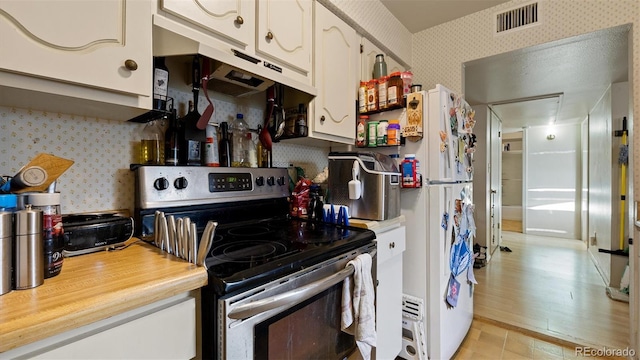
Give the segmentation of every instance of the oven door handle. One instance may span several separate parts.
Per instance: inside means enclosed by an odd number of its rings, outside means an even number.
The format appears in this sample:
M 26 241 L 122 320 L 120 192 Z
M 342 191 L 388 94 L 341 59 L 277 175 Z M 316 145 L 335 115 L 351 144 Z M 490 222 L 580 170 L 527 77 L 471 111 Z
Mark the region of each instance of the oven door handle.
M 321 279 L 299 288 L 288 292 L 252 302 L 235 307 L 228 315 L 229 318 L 243 320 L 261 313 L 278 308 L 285 305 L 292 306 L 300 303 L 322 292 L 347 278 L 353 274 L 355 270 L 352 265 L 348 265 L 343 269 L 336 273 L 325 278 Z M 375 249 L 369 254 L 375 259 Z

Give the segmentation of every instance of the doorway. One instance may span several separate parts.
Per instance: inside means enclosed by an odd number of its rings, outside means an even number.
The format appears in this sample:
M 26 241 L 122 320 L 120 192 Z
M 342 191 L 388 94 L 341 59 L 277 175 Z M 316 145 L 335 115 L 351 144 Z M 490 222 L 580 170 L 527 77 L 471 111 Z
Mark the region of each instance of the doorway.
M 503 123 L 503 134 L 523 131 L 523 169 L 531 159 L 528 153 L 530 136 L 535 136 L 536 141 L 552 143 L 561 139 L 557 135 L 543 130 L 552 122 L 558 125 L 572 127 L 580 139 L 584 128 L 583 124 L 596 104 L 611 84 L 628 81 L 629 73 L 629 25 L 609 29 L 464 63 L 464 92 L 467 100 L 472 106 L 510 103 L 510 109 L 519 116 L 509 116 L 497 111 Z M 586 221 L 593 215 L 588 210 L 589 204 L 581 198 L 589 199 L 591 192 L 601 190 L 584 187 L 583 174 L 590 178 L 599 170 L 591 167 L 582 172 L 582 162 L 578 160 L 576 175 L 571 188 L 578 200 L 573 202 L 576 210 L 572 213 L 577 219 L 571 239 L 582 239 Z M 562 93 L 562 100 L 555 113 L 545 117 L 533 112 L 539 108 L 528 99 Z M 518 254 L 500 252 L 481 272 L 491 273 L 493 261 L 501 259 L 521 268 L 531 265 L 553 269 L 553 264 L 544 265 L 531 259 L 524 259 Z M 540 228 L 531 225 L 536 219 L 529 218 L 550 210 L 549 203 L 529 204 L 526 192 L 522 197 L 527 210 L 523 211 L 523 226 L 526 232 L 527 228 Z M 538 190 L 544 198 L 553 199 L 552 192 L 560 193 L 570 188 L 566 184 L 555 187 L 553 173 L 548 173 L 545 180 L 550 180 L 545 187 L 541 186 Z M 534 246 L 521 251 L 536 253 L 535 246 L 554 239 L 548 236 L 535 236 L 528 234 L 520 234 L 521 243 Z M 519 292 L 537 276 L 532 273 L 508 271 L 503 276 L 515 277 Z M 598 309 L 612 309 L 621 305 L 606 297 L 604 279 L 600 278 L 594 295 L 609 304 Z M 496 280 L 479 283 L 478 294 L 485 290 L 494 297 L 504 282 Z M 580 284 L 583 269 L 573 267 L 561 275 L 574 284 Z M 490 316 L 502 314 L 505 306 L 495 305 L 484 308 L 476 308 L 476 314 Z M 587 258 L 590 269 L 596 269 L 593 259 L 593 253 L 586 250 L 588 243 L 573 242 L 584 249 L 576 249 L 582 256 Z M 509 300 L 511 307 L 522 305 L 528 293 L 523 289 L 521 294 Z M 577 153 L 589 157 L 589 151 L 584 151 L 584 141 L 589 141 L 589 132 L 577 144 Z M 579 315 L 576 308 L 565 309 L 581 317 L 596 310 L 581 309 Z M 619 318 L 620 314 L 606 312 L 598 316 L 608 319 Z M 628 317 L 622 315 L 625 329 L 625 339 L 629 339 Z M 554 279 L 550 278 L 544 285 L 550 291 L 555 288 Z M 535 160 L 542 168 L 546 165 L 544 155 Z M 526 328 L 525 319 L 516 316 L 515 322 Z M 518 233 L 504 231 L 503 241 L 509 236 Z M 521 180 L 527 189 L 527 176 L 523 176 Z M 553 159 L 554 154 L 546 153 L 546 159 Z M 534 212 L 526 211 L 533 206 L 537 206 Z M 591 326 L 598 328 L 600 322 L 596 321 Z M 624 304 L 627 314 L 630 309 L 628 305 Z M 503 161 L 503 172 L 507 171 L 506 166 Z M 553 247 L 551 251 L 562 252 Z M 573 58 L 567 54 L 577 54 Z

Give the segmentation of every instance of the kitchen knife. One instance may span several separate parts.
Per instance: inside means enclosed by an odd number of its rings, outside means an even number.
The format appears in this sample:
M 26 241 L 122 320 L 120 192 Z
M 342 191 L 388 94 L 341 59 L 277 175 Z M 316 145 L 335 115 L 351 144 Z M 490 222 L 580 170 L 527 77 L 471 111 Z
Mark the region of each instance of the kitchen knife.
M 205 231 L 201 240 L 198 251 L 196 264 L 199 266 L 203 266 L 205 261 L 206 257 L 210 250 L 218 223 L 214 221 L 209 221 L 206 226 Z
M 184 217 L 183 228 L 183 243 L 184 259 L 190 262 L 191 262 L 190 253 L 191 255 L 190 243 L 191 243 L 190 239 L 191 221 L 189 217 Z
M 179 256 L 179 250 L 177 245 L 176 236 L 176 229 L 175 218 L 173 215 L 169 215 L 168 217 L 167 215 L 167 226 L 169 242 L 172 251 L 171 253 L 176 256 Z
M 178 242 L 178 248 L 180 249 L 179 253 L 180 251 L 179 257 L 183 258 L 184 260 L 183 241 L 183 235 L 184 237 L 183 230 L 184 224 L 182 218 L 178 218 L 176 221 L 176 235 Z
M 197 260 L 197 253 L 198 249 L 197 238 L 197 228 L 195 223 L 190 223 L 191 228 L 190 229 L 190 261 L 194 264 L 196 264 Z

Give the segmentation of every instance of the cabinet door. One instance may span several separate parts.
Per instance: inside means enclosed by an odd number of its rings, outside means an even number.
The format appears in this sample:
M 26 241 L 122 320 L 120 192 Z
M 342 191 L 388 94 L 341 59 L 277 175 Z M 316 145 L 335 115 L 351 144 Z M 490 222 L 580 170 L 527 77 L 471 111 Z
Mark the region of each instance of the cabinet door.
M 32 0 L 28 1 L 12 0 L 2 0 L 0 4 L 0 32 L 2 39 L 0 43 L 0 70 L 31 75 L 38 77 L 144 96 L 151 96 L 152 72 L 151 6 L 149 1 L 102 0 L 98 1 L 69 0 L 61 1 Z
M 402 254 L 405 249 L 405 226 L 398 228 L 377 235 L 378 256 L 377 261 L 377 300 L 376 304 L 377 324 L 377 337 L 376 358 L 381 359 L 394 359 L 402 349 L 402 279 L 403 275 Z
M 314 83 L 319 92 L 314 101 L 314 117 L 311 122 L 314 137 L 325 137 L 330 140 L 352 144 L 355 140 L 356 116 L 356 97 L 358 85 L 359 59 L 359 39 L 354 29 L 321 5 L 316 3 L 315 16 L 316 20 L 315 35 L 315 64 L 314 71 L 315 79 Z
M 197 1 L 175 0 L 160 0 L 160 9 L 168 12 L 201 28 L 222 36 L 227 40 L 246 50 L 247 47 L 252 46 L 254 37 L 255 21 L 255 4 L 254 0 L 201 0 Z
M 258 52 L 275 58 L 296 68 L 307 74 L 311 68 L 313 18 L 312 13 L 312 1 L 306 0 L 283 1 L 279 0 L 262 0 L 257 3 L 258 14 L 256 47 Z

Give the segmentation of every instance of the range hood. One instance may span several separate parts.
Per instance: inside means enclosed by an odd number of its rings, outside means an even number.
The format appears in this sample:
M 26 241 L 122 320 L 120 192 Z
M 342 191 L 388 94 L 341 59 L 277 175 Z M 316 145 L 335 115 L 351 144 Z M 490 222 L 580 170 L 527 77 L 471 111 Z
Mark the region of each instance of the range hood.
M 206 44 L 193 39 L 201 39 L 203 35 L 194 33 L 192 29 L 161 16 L 154 16 L 153 43 L 153 50 L 154 56 L 168 56 L 191 55 L 199 54 L 212 60 L 209 88 L 215 91 L 234 96 L 244 96 L 265 90 L 275 83 L 280 83 L 304 95 L 310 99 L 317 95 L 316 89 L 310 85 L 283 74 L 293 70 L 282 68 L 249 54 L 243 53 L 223 42 L 208 38 Z M 221 45 L 213 47 L 209 45 L 219 43 Z
M 209 84 L 208 88 L 229 95 L 238 97 L 252 94 L 258 92 L 264 91 L 269 87 L 274 84 L 274 81 L 261 77 L 235 66 L 215 60 L 211 60 L 212 72 L 210 76 Z

